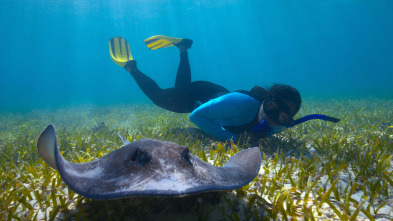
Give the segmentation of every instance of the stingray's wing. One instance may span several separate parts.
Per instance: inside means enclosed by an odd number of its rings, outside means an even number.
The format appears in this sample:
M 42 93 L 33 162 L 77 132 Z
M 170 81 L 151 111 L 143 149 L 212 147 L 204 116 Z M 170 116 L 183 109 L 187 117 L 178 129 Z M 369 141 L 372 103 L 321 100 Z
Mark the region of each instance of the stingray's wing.
M 46 129 L 42 132 L 38 140 L 37 144 L 37 148 L 39 153 L 45 162 L 51 167 L 55 169 L 57 169 L 55 157 L 55 147 L 57 148 L 56 134 L 55 131 L 53 124 L 49 124 Z
M 249 183 L 256 177 L 259 172 L 262 159 L 260 151 L 258 147 L 247 149 L 239 152 L 235 155 L 231 157 L 225 165 L 221 167 L 216 167 L 209 164 L 203 161 L 196 157 L 193 160 L 193 164 L 200 177 L 206 182 L 206 184 L 197 186 L 187 191 L 193 192 L 197 192 L 217 190 L 227 190 L 239 188 Z

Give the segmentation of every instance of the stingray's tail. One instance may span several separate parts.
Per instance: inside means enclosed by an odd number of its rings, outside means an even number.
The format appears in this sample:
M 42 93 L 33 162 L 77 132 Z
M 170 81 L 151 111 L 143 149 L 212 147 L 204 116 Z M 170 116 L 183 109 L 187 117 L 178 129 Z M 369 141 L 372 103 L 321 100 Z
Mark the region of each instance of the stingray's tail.
M 126 138 L 122 136 L 117 132 L 116 132 L 119 137 L 122 141 L 124 145 L 126 145 L 130 143 Z

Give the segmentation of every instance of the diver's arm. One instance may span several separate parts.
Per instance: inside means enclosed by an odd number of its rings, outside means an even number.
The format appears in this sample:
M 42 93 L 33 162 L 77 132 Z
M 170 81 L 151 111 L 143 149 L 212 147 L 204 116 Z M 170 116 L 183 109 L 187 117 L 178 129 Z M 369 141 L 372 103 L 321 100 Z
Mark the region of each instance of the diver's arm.
M 189 117 L 190 121 L 192 122 L 201 129 L 207 133 L 221 140 L 236 139 L 236 134 L 230 132 L 224 129 L 219 121 L 222 116 L 222 112 L 227 112 L 222 106 L 215 104 L 215 100 L 210 100 L 200 106 L 191 113 Z
M 258 102 L 252 98 L 248 96 L 241 93 L 233 92 L 209 101 L 203 104 L 196 109 L 192 112 L 189 118 L 194 124 L 204 131 L 222 140 L 226 140 L 231 139 L 236 140 L 237 134 L 231 132 L 225 129 L 223 126 L 240 125 L 244 124 L 250 121 L 253 115 L 250 111 Z

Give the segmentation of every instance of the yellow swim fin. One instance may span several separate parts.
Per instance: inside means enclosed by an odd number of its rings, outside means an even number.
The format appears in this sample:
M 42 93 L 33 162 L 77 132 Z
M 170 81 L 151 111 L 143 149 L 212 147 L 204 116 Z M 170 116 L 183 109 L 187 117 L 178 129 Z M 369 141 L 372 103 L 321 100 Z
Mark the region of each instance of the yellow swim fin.
M 113 61 L 117 64 L 122 67 L 124 67 L 128 60 L 133 60 L 129 46 L 128 42 L 123 38 L 121 37 L 115 37 L 109 40 L 109 47 L 110 55 Z
M 180 43 L 183 39 L 181 38 L 177 38 L 160 35 L 156 35 L 148 38 L 144 40 L 145 43 L 148 48 L 154 50 L 167 47 L 174 46 L 174 44 Z

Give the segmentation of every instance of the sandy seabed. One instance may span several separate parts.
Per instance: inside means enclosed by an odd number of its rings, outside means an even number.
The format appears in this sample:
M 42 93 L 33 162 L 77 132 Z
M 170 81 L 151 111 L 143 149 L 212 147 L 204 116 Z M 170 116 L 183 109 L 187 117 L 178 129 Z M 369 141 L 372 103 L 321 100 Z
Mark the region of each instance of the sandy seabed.
M 305 98 L 300 112 L 295 118 L 315 113 L 325 114 L 342 119 L 337 124 L 315 120 L 291 128 L 277 135 L 255 142 L 235 143 L 218 141 L 198 130 L 188 119 L 188 114 L 176 114 L 148 105 L 129 105 L 99 106 L 89 105 L 29 111 L 24 113 L 8 112 L 0 112 L 0 160 L 1 170 L 0 219 L 45 220 L 57 219 L 84 220 L 281 220 L 297 219 L 302 220 L 391 220 L 393 216 L 393 179 L 392 164 L 393 142 L 393 101 L 388 99 L 329 99 Z M 221 166 L 240 149 L 256 146 L 260 147 L 263 159 L 259 175 L 249 184 L 236 190 L 220 192 L 209 192 L 190 196 L 169 198 L 155 197 L 134 197 L 116 200 L 93 200 L 82 197 L 67 188 L 58 172 L 46 165 L 39 156 L 36 145 L 39 134 L 50 123 L 54 124 L 58 133 L 58 143 L 64 157 L 69 161 L 81 163 L 96 159 L 122 146 L 122 143 L 116 132 L 132 141 L 146 137 L 173 142 L 189 146 L 192 154 L 216 166 Z

